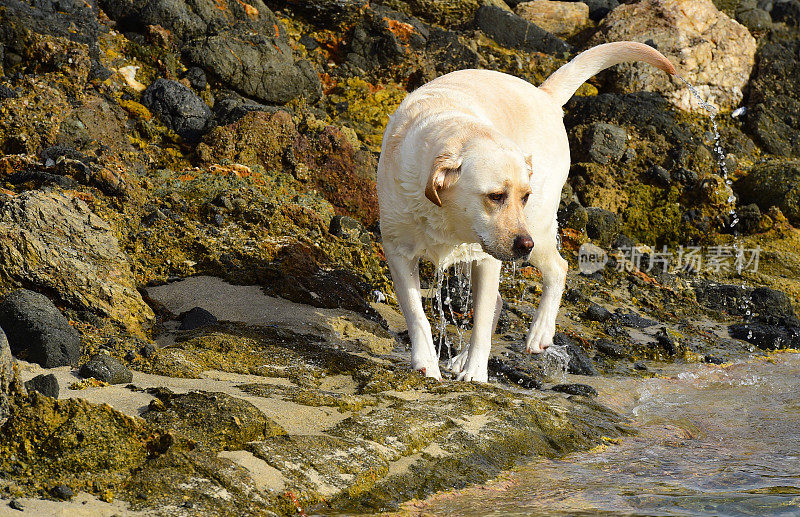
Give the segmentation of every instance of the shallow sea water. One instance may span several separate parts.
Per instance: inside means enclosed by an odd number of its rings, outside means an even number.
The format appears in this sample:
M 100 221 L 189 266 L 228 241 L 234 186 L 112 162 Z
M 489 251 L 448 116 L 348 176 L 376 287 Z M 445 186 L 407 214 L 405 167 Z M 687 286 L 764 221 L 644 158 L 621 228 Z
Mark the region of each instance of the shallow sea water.
M 725 366 L 696 365 L 652 379 L 571 377 L 573 381 L 588 382 L 600 392 L 599 401 L 628 416 L 639 433 L 588 452 L 572 454 L 560 460 L 540 459 L 481 487 L 475 487 L 454 493 L 440 494 L 405 507 L 413 513 L 474 516 L 501 515 L 795 516 L 800 514 L 800 353 L 779 353 Z

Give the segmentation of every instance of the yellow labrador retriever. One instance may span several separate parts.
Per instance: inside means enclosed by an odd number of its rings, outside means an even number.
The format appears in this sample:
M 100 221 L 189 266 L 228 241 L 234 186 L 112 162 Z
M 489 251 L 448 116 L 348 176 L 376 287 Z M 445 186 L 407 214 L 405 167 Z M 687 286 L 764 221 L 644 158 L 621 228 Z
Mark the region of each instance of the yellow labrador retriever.
M 383 244 L 400 306 L 405 316 L 412 345 L 412 366 L 429 377 L 442 378 L 428 320 L 423 311 L 418 269 L 421 256 L 444 268 L 458 262 L 472 262 L 474 327 L 468 347 L 448 364 L 459 380 L 486 382 L 491 340 L 502 304 L 498 289 L 501 261 L 529 258 L 542 272 L 543 293 L 526 339 L 527 351 L 539 353 L 552 343 L 568 265 L 557 250 L 557 207 L 570 165 L 569 146 L 561 108 L 581 84 L 601 70 L 624 61 L 644 61 L 674 75 L 675 69 L 663 55 L 647 45 L 631 42 L 601 44 L 582 53 L 551 75 L 539 88 L 512 76 L 489 70 L 462 70 L 437 78 L 408 95 L 391 118 L 384 134 L 377 181 Z

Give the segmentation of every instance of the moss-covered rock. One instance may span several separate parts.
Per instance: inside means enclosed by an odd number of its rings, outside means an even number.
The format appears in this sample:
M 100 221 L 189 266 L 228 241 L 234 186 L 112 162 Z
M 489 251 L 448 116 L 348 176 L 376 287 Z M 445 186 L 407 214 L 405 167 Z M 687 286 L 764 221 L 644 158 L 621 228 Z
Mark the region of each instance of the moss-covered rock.
M 148 454 L 147 444 L 151 438 L 151 433 L 141 420 L 136 420 L 124 415 L 107 405 L 95 405 L 79 399 L 55 400 L 33 391 L 29 396 L 17 398 L 8 420 L 0 429 L 3 439 L 0 448 L 0 465 L 4 477 L 14 477 L 28 494 L 47 494 L 51 488 L 61 484 L 80 490 L 98 494 L 107 490 L 118 491 L 134 470 L 140 468 L 146 461 Z
M 282 428 L 264 415 L 252 404 L 223 393 L 214 393 L 193 391 L 185 394 L 174 394 L 165 389 L 154 392 L 158 398 L 150 404 L 149 409 L 143 414 L 143 418 L 153 425 L 173 433 L 200 445 L 215 450 L 228 449 L 240 449 L 245 443 L 255 440 L 285 434 Z

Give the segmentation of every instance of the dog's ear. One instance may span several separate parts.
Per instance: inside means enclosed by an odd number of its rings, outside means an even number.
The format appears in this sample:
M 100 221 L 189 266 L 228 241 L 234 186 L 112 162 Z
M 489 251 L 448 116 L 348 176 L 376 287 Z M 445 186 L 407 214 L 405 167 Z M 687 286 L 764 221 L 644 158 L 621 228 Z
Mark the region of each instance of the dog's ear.
M 533 158 L 531 154 L 528 154 L 524 156 L 524 160 L 526 165 L 529 179 L 530 179 L 533 173 Z
M 426 187 L 425 192 L 426 197 L 437 206 L 441 207 L 442 203 L 439 194 L 440 191 L 447 188 L 456 182 L 461 172 L 461 160 L 460 156 L 455 156 L 449 153 L 443 153 L 433 161 L 432 168 Z

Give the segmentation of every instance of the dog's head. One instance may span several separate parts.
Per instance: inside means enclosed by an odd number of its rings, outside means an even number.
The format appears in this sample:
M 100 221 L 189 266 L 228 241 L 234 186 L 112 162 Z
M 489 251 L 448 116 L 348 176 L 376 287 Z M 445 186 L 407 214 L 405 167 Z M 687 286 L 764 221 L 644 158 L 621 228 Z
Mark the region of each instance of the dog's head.
M 523 155 L 515 145 L 501 141 L 491 135 L 479 135 L 456 145 L 448 146 L 434 159 L 425 192 L 427 198 L 445 211 L 457 238 L 465 242 L 479 242 L 485 252 L 500 260 L 514 260 L 527 257 L 534 246 L 527 224 L 524 209 L 531 195 L 530 178 L 532 171 L 531 157 Z

